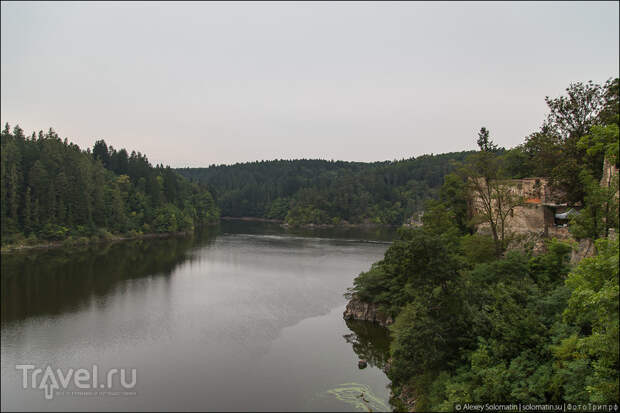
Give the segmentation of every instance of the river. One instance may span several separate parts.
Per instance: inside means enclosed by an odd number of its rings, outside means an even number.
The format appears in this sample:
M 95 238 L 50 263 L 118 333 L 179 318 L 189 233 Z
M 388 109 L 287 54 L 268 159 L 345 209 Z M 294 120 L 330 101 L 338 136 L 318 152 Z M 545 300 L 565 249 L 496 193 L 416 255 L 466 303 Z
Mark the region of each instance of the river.
M 185 237 L 129 241 L 71 249 L 59 249 L 3 254 L 1 278 L 1 410 L 125 410 L 314 411 L 389 410 L 389 380 L 380 368 L 387 356 L 388 341 L 385 329 L 361 322 L 345 323 L 342 317 L 346 301 L 343 295 L 355 276 L 382 257 L 394 233 L 388 230 L 326 229 L 294 233 L 267 223 L 223 222 L 219 226 Z M 126 373 L 124 382 L 114 373 L 108 383 L 108 375 L 113 368 Z M 360 357 L 370 361 L 366 369 L 357 368 Z M 34 369 L 43 370 L 33 377 Z

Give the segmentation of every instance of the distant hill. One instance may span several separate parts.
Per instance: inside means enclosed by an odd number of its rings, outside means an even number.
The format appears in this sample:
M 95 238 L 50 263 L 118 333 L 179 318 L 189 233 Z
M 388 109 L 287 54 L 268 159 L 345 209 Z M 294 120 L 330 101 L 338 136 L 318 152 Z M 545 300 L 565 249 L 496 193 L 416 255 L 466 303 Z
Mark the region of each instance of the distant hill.
M 213 165 L 206 168 L 180 168 L 175 170 L 188 179 L 207 184 L 220 208 L 222 216 L 239 217 L 252 217 L 284 220 L 292 225 L 352 223 L 401 224 L 405 218 L 422 209 L 425 200 L 435 197 L 445 175 L 453 170 L 455 164 L 473 152 L 465 151 L 434 155 L 426 155 L 409 159 L 368 163 L 311 159 L 259 161 L 229 165 Z

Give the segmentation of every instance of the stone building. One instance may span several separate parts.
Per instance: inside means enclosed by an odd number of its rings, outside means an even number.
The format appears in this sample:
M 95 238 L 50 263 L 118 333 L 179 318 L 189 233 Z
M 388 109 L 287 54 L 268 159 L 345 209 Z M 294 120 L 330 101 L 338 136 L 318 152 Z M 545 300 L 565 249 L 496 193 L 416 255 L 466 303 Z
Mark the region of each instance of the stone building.
M 502 182 L 511 190 L 513 196 L 521 200 L 520 205 L 515 207 L 506 221 L 506 232 L 513 234 L 535 234 L 546 237 L 566 238 L 570 236 L 567 226 L 567 220 L 563 217 L 573 206 L 560 202 L 562 194 L 552 190 L 546 178 L 533 177 L 529 178 L 507 180 Z M 470 207 L 473 212 L 480 209 L 482 201 L 474 195 Z M 478 230 L 483 232 L 489 229 L 488 223 L 483 223 L 478 226 Z
M 521 204 L 515 207 L 512 214 L 508 218 L 506 222 L 506 233 L 529 235 L 533 234 L 538 235 L 542 238 L 553 238 L 566 239 L 571 237 L 568 229 L 568 225 L 571 215 L 577 213 L 582 206 L 578 204 L 572 206 L 560 201 L 564 198 L 563 194 L 551 188 L 546 178 L 538 177 L 515 179 L 503 181 L 511 191 L 513 195 L 521 200 Z M 608 186 L 613 179 L 618 177 L 618 167 L 614 164 L 605 159 L 603 167 L 603 174 L 600 182 L 601 186 Z M 473 195 L 470 207 L 472 213 L 479 209 L 483 202 Z M 489 223 L 483 223 L 477 227 L 479 231 L 483 232 L 488 231 Z M 615 196 L 620 197 L 620 190 Z

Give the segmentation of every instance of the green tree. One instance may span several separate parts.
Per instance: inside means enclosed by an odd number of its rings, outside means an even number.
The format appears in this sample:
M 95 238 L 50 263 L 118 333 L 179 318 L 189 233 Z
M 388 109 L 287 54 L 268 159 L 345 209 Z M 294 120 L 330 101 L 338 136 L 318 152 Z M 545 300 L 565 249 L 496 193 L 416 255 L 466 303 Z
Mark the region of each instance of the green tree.
M 108 168 L 110 161 L 110 156 L 107 145 L 104 140 L 97 140 L 94 145 L 92 152 L 94 158 L 101 161 L 104 167 Z
M 566 90 L 566 96 L 562 96 L 552 99 L 547 96 L 545 99 L 550 111 L 545 124 L 548 128 L 548 130 L 560 138 L 564 142 L 571 141 L 575 142 L 568 147 L 574 147 L 576 140 L 588 133 L 591 126 L 595 124 L 599 115 L 605 104 L 605 88 L 590 81 L 589 81 L 585 83 L 581 82 L 571 83 Z
M 523 203 L 522 198 L 514 194 L 510 182 L 505 179 L 505 172 L 502 168 L 499 158 L 496 153 L 492 152 L 492 148 L 497 147 L 488 138 L 488 132 L 481 131 L 478 141 L 480 148 L 479 152 L 470 156 L 467 162 L 460 171 L 461 175 L 467 180 L 468 188 L 473 199 L 474 222 L 479 223 L 483 222 L 488 224 L 496 246 L 496 253 L 498 257 L 507 247 L 509 235 L 507 227 L 508 221 L 512 215 L 515 208 Z
M 550 176 L 554 168 L 560 163 L 562 156 L 561 140 L 558 136 L 547 131 L 542 131 L 533 133 L 527 137 L 523 146 L 523 150 L 528 156 L 531 169 L 534 176 Z
M 490 132 L 485 128 L 487 127 L 482 127 L 479 132 L 478 137 L 477 144 L 482 152 L 496 152 L 498 148 L 496 144 L 491 140 L 489 136 Z
M 559 189 L 565 193 L 566 200 L 570 203 L 583 202 L 585 195 L 585 188 L 579 176 L 579 172 L 585 160 L 584 146 L 577 145 L 581 138 L 589 133 L 593 125 L 600 124 L 603 119 L 608 120 L 613 112 L 611 105 L 613 105 L 613 83 L 608 82 L 603 86 L 595 84 L 590 81 L 586 83 L 579 82 L 571 84 L 566 90 L 566 95 L 553 99 L 547 98 L 545 99 L 550 111 L 544 126 L 545 131 L 558 137 L 559 143 L 562 155 L 550 174 L 552 186 Z M 600 178 L 600 166 L 593 165 L 591 173 Z M 608 113 L 601 117 L 602 112 Z
M 605 125 L 614 123 L 619 126 L 620 122 L 620 102 L 619 98 L 620 92 L 620 79 L 616 77 L 617 78 L 611 78 L 604 84 L 604 105 L 598 117 L 598 123 Z
M 29 234 L 33 229 L 33 224 L 32 213 L 33 215 L 32 206 L 31 191 L 30 187 L 27 187 L 24 202 L 24 222 L 23 226 L 24 230 L 24 233 Z
M 453 249 L 445 243 L 442 237 L 420 229 L 402 230 L 401 239 L 390 247 L 380 265 L 391 280 L 391 305 L 398 304 L 401 309 L 390 329 L 393 339 L 391 350 L 393 361 L 389 376 L 398 383 L 403 383 L 413 376 L 438 367 L 453 359 L 455 355 L 453 348 L 459 348 L 469 337 L 465 328 L 469 321 L 463 307 L 463 284 L 459 273 L 462 263 Z
M 577 239 L 586 238 L 596 239 L 600 237 L 607 237 L 609 233 L 610 228 L 618 229 L 618 216 L 619 210 L 617 192 L 618 194 L 618 176 L 612 177 L 609 181 L 602 185 L 596 180 L 592 176 L 587 170 L 582 170 L 580 176 L 586 189 L 585 206 L 580 212 L 571 218 L 571 224 L 569 228 L 572 233 Z
M 613 165 L 618 165 L 619 137 L 619 128 L 617 123 L 612 123 L 604 126 L 595 125 L 590 128 L 590 133 L 580 138 L 577 144 L 578 149 L 586 153 L 584 158 L 587 162 L 587 166 L 590 172 L 596 179 L 601 179 L 604 160 L 605 158 Z
M 444 182 L 439 191 L 439 200 L 451 210 L 454 214 L 454 219 L 460 231 L 463 233 L 471 231 L 469 224 L 469 219 L 468 190 L 466 182 L 457 173 L 451 173 L 445 176 Z
M 618 344 L 619 332 L 619 303 L 618 240 L 601 239 L 596 242 L 597 256 L 583 260 L 570 274 L 565 283 L 571 289 L 571 295 L 564 316 L 567 322 L 574 323 L 580 327 L 580 334 L 572 336 L 563 343 L 565 348 L 572 347 L 572 358 L 584 360 L 591 366 L 591 371 L 586 380 L 586 390 L 589 396 L 589 401 L 595 403 L 607 403 L 616 401 L 620 398 L 619 387 L 619 348 Z
M 467 234 L 460 239 L 462 252 L 468 263 L 472 265 L 493 261 L 496 257 L 496 252 L 495 243 L 492 237 L 479 234 Z

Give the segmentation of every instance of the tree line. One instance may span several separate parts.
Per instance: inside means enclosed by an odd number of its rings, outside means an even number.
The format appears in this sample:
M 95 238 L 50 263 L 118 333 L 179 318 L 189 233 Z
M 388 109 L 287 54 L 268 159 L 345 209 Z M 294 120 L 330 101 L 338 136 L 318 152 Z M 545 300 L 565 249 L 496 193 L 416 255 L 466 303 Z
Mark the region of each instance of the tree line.
M 428 155 L 402 160 L 368 163 L 306 159 L 251 162 L 232 165 L 213 165 L 207 168 L 190 168 L 178 169 L 179 173 L 195 181 L 208 183 L 224 216 L 240 217 L 245 216 L 283 220 L 292 225 L 320 224 L 365 223 L 399 225 L 416 212 L 422 210 L 427 199 L 436 197 L 445 175 L 453 170 L 453 164 L 464 159 L 469 152 L 456 152 L 438 155 Z
M 93 149 L 81 150 L 77 145 L 61 139 L 52 129 L 45 133 L 41 131 L 28 137 L 18 125 L 11 129 L 7 123 L 1 133 L 1 159 L 0 212 L 2 244 L 36 243 L 40 241 L 63 240 L 86 242 L 89 237 L 108 237 L 112 234 L 130 234 L 174 232 L 190 230 L 197 226 L 212 223 L 219 219 L 219 213 L 212 196 L 204 184 L 190 182 L 170 168 L 160 165 L 152 166 L 145 155 L 134 151 L 129 154 L 126 149 L 117 150 L 100 139 L 95 143 Z
M 477 137 L 479 151 L 471 155 L 444 180 L 438 199 L 427 202 L 421 228 L 400 228 L 399 237 L 389 248 L 382 259 L 357 277 L 348 295 L 376 305 L 395 320 L 390 329 L 391 337 L 389 375 L 395 395 L 414 394 L 416 411 L 450 411 L 459 403 L 609 403 L 619 401 L 619 237 L 610 235 L 611 228 L 618 232 L 618 177 L 600 181 L 604 158 L 618 167 L 618 78 L 601 85 L 576 83 L 570 85 L 565 96 L 547 100 L 549 115 L 540 130 L 527 137 L 524 144 L 507 151 L 499 150 L 484 127 Z M 595 255 L 572 265 L 569 260 L 572 247 L 569 242 L 548 239 L 542 253 L 535 254 L 530 247 L 510 248 L 510 237 L 474 232 L 475 223 L 492 219 L 482 211 L 476 217 L 468 207 L 472 194 L 487 193 L 495 209 L 501 201 L 508 208 L 502 188 L 494 185 L 503 179 L 523 176 L 547 176 L 555 187 L 562 190 L 567 202 L 580 205 L 580 213 L 572 217 L 569 229 L 575 239 L 589 238 L 595 242 Z M 398 409 L 406 409 L 401 397 L 393 400 Z

